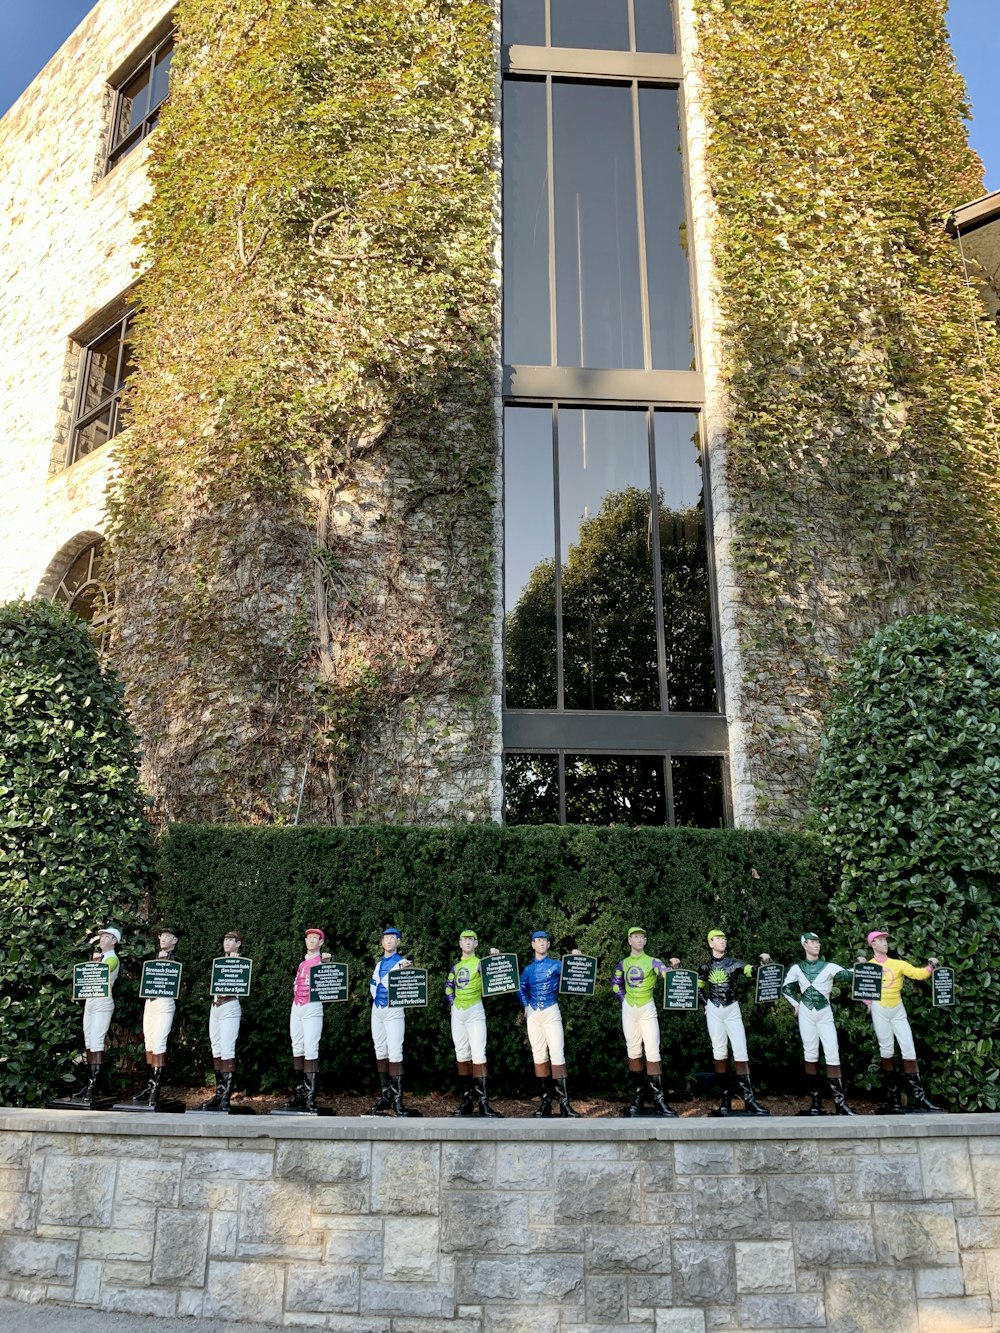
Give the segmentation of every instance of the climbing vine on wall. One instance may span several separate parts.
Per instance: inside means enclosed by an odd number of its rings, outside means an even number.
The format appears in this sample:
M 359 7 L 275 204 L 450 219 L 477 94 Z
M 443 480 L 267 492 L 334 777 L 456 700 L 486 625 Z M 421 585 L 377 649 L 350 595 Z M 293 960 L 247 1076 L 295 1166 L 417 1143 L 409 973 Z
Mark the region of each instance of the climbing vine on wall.
M 385 817 L 427 819 L 487 813 L 492 691 L 493 414 L 493 12 L 483 0 L 180 0 L 171 95 L 151 144 L 152 201 L 140 213 L 144 251 L 131 419 L 110 501 L 120 605 L 116 658 L 125 674 L 159 812 L 167 817 L 286 819 L 302 797 L 306 817 L 337 822 Z
M 987 403 L 1000 400 L 1000 347 L 992 330 L 980 355 L 958 253 L 941 225 L 942 214 L 982 191 L 979 164 L 968 148 L 963 122 L 964 92 L 947 44 L 941 0 L 701 0 L 699 34 L 709 126 L 708 167 L 717 205 L 715 243 L 731 409 L 726 470 L 736 521 L 735 560 L 746 671 L 745 696 L 735 707 L 749 722 L 750 759 L 762 817 L 779 820 L 801 814 L 821 721 L 839 662 L 881 625 L 905 613 L 952 609 L 994 624 L 1000 607 L 1000 450 Z

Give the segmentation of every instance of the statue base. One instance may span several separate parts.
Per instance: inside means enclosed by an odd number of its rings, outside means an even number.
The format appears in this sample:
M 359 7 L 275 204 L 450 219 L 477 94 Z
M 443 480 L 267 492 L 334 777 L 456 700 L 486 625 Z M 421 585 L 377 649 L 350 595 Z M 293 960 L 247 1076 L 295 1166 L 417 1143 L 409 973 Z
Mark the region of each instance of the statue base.
M 186 1113 L 186 1107 L 183 1101 L 173 1098 L 162 1098 L 154 1107 L 144 1102 L 137 1103 L 131 1101 L 117 1102 L 110 1108 L 117 1112 L 134 1112 L 146 1114 L 171 1113 Z
M 304 1110 L 276 1109 L 268 1113 L 273 1116 L 304 1117 L 332 1116 L 334 1113 L 330 1107 L 317 1107 L 314 1111 Z
M 70 1097 L 54 1099 L 45 1103 L 46 1109 L 88 1111 L 107 1110 L 112 1108 L 115 1102 L 114 1094 L 95 1097 L 87 1100 L 75 1099 Z
M 210 1117 L 231 1115 L 238 1116 L 254 1116 L 258 1113 L 255 1108 L 238 1104 L 232 1106 L 227 1110 L 207 1108 L 198 1108 L 187 1113 L 197 1116 L 205 1115 Z

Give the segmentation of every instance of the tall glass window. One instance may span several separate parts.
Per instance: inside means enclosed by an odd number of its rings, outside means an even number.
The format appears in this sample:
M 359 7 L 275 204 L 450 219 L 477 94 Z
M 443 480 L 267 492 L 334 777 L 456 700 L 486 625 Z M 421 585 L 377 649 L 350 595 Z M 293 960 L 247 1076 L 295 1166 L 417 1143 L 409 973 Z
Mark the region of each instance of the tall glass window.
M 505 86 L 504 116 L 505 360 L 510 364 L 677 370 L 692 368 L 694 353 L 686 221 L 676 88 L 579 80 L 509 79 Z
M 503 36 L 505 43 L 544 46 L 666 53 L 674 51 L 673 23 L 670 5 L 663 0 L 504 0 Z
M 679 82 L 670 0 L 504 0 L 504 386 L 505 587 L 504 656 L 505 817 L 510 823 L 671 823 L 718 827 L 727 819 L 726 725 L 718 683 L 710 519 L 699 409 L 703 400 L 692 294 Z

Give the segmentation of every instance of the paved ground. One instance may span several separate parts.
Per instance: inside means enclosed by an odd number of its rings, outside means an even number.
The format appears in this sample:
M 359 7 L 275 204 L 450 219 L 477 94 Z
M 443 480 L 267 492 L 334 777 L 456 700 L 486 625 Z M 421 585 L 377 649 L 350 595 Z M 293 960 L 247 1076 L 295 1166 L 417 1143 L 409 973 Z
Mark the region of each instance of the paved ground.
M 127 1333 L 208 1333 L 272 1333 L 277 1326 L 227 1322 L 211 1319 L 169 1318 L 107 1313 L 103 1311 L 49 1304 L 39 1305 L 27 1304 L 0 1297 L 0 1328 L 18 1333 Z

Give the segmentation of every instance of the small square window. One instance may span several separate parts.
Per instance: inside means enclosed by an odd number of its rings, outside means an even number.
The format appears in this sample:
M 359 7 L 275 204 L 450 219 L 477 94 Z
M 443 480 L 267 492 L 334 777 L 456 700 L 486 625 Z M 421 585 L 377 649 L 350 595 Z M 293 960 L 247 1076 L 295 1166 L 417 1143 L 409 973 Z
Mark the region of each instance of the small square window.
M 113 116 L 107 165 L 108 172 L 157 126 L 160 110 L 168 95 L 170 67 L 174 48 L 174 34 L 170 31 L 118 85 Z
M 132 368 L 131 339 L 135 312 L 127 312 L 113 325 L 107 328 L 83 349 L 71 434 L 68 463 L 72 463 L 99 448 L 124 428 L 121 397 Z

